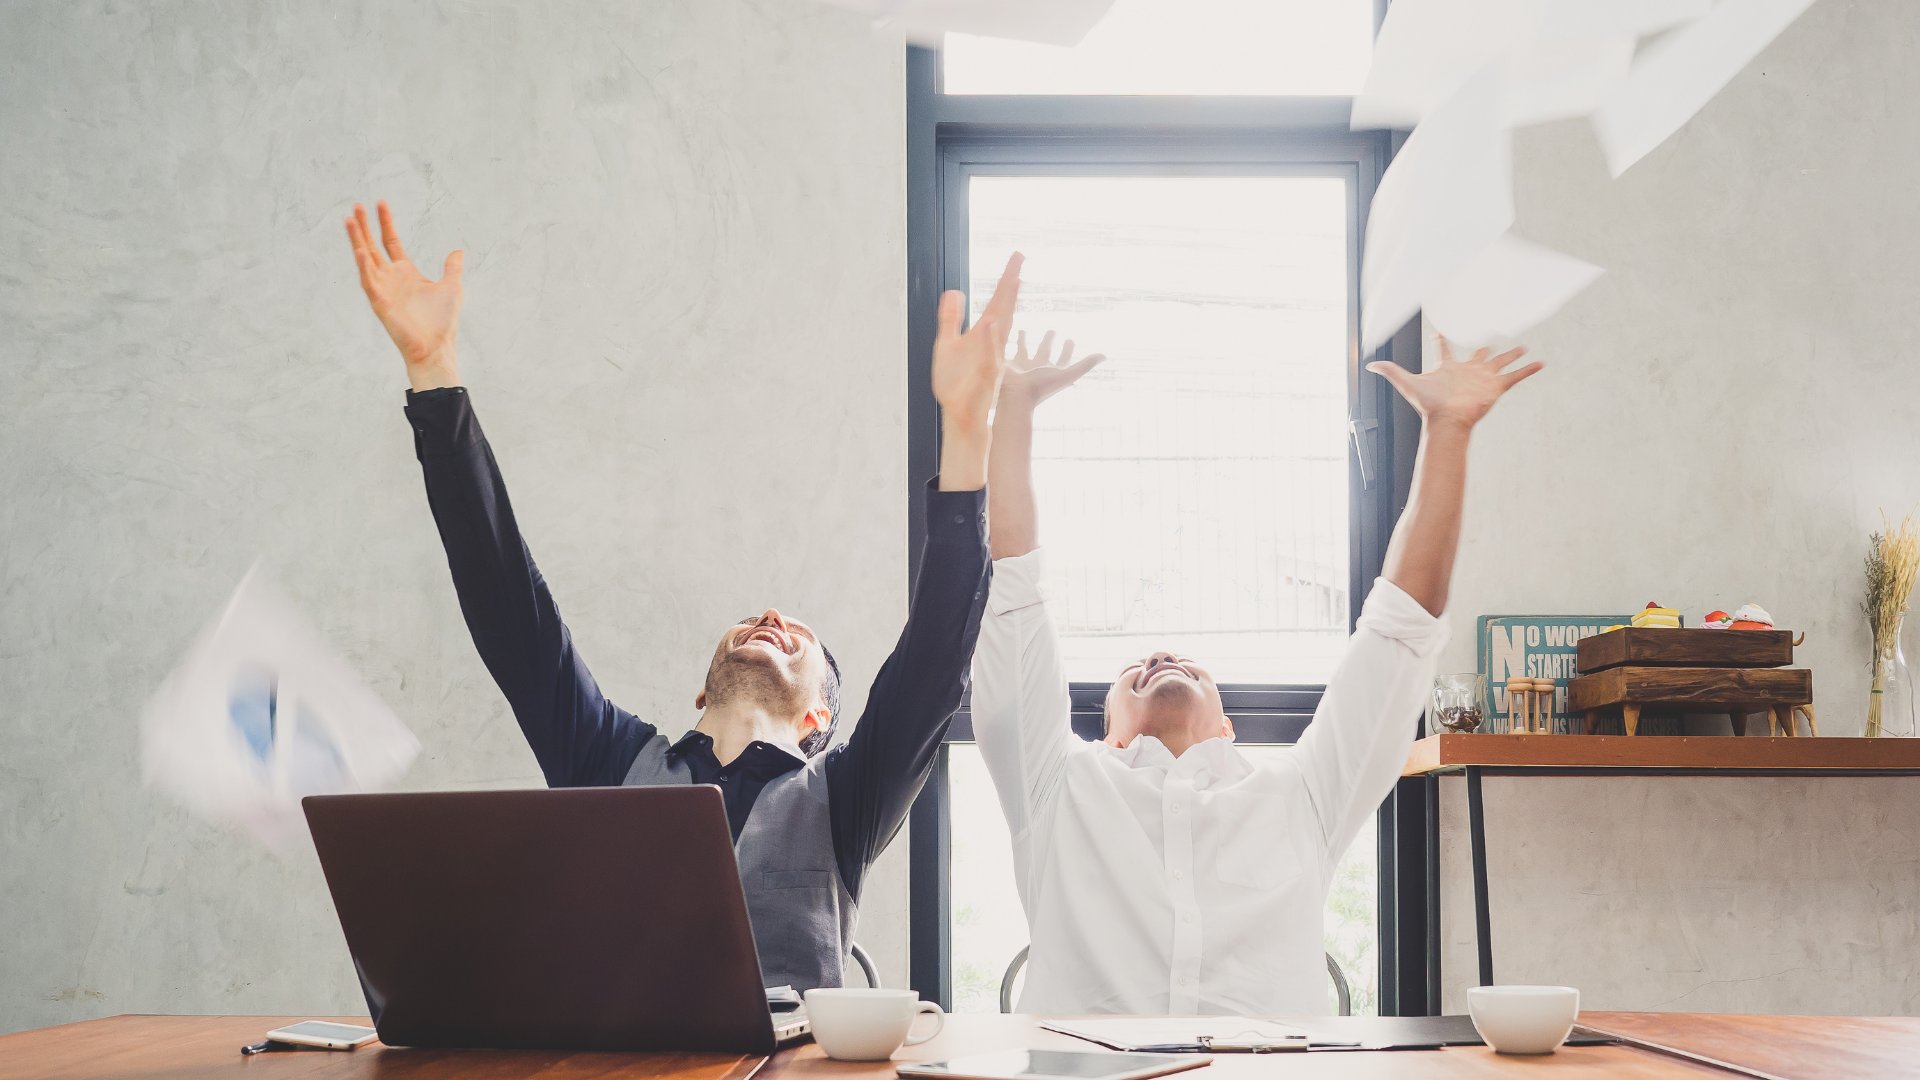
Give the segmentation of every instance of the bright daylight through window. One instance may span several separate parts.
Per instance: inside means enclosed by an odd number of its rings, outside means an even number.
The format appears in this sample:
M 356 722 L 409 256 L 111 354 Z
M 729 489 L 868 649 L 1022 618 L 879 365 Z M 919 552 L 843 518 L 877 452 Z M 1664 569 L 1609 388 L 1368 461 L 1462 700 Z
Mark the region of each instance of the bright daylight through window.
M 1341 179 L 1318 177 L 1103 177 L 974 177 L 970 190 L 971 298 L 983 303 L 1010 249 L 1027 254 L 1021 318 L 1031 345 L 1044 327 L 1110 360 L 1036 417 L 1034 464 L 1050 589 L 1070 680 L 1108 683 L 1124 665 L 1160 647 L 1192 657 L 1223 683 L 1322 683 L 1347 636 L 1349 612 L 1346 361 L 1349 346 L 1348 189 Z
M 1045 328 L 1111 359 L 1037 413 L 1034 457 L 1050 595 L 1070 679 L 1106 683 L 1127 663 L 1161 646 L 1192 656 L 1226 683 L 1324 683 L 1348 634 L 1349 524 L 1346 361 L 1350 346 L 1350 190 L 1345 179 L 1320 176 L 1103 176 L 974 176 L 969 186 L 970 299 L 984 303 L 1010 249 L 1027 254 L 1021 316 L 1031 347 Z M 951 748 L 953 1005 L 965 1011 L 994 1011 L 1007 964 L 1027 941 L 1005 827 L 976 747 Z M 1377 992 L 1375 836 L 1368 826 L 1337 869 L 1327 911 L 1327 948 L 1352 985 L 1354 1012 L 1374 1012 Z M 1293 752 L 1289 746 L 1244 746 L 1253 759 Z

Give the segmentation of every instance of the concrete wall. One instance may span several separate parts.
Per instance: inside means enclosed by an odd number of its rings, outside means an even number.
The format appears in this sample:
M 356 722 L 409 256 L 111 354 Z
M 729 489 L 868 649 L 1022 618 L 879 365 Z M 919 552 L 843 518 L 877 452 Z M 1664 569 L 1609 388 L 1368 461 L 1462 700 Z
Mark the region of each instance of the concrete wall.
M 903 50 L 852 15 L 783 0 L 463 0 L 459 3 L 210 4 L 19 0 L 0 5 L 0 546 L 0 1032 L 120 1012 L 354 1012 L 364 1007 L 312 855 L 281 862 L 162 803 L 140 786 L 135 718 L 143 701 L 257 556 L 426 744 L 408 787 L 536 786 L 533 759 L 466 638 L 412 457 L 400 362 L 361 299 L 339 220 L 354 199 L 390 198 L 423 262 L 468 249 L 463 364 L 531 542 L 583 648 L 612 697 L 673 732 L 686 727 L 715 634 L 743 613 L 774 601 L 813 621 L 847 665 L 852 711 L 905 613 Z M 904 842 L 870 885 L 864 938 L 896 982 L 905 980 Z
M 1758 600 L 1784 625 L 1808 632 L 1798 660 L 1813 669 L 1822 734 L 1859 735 L 1866 707 L 1868 634 L 1859 606 L 1866 533 L 1920 503 L 1920 308 L 1920 207 L 1912 187 L 1920 156 L 1920 71 L 1910 63 L 1920 10 L 1902 0 L 1821 0 L 1679 134 L 1618 181 L 1609 181 L 1589 130 L 1573 123 L 1524 132 L 1516 148 L 1522 232 L 1607 267 L 1609 273 L 1532 338 L 1550 369 L 1497 411 L 1477 440 L 1468 529 L 1454 591 L 1453 671 L 1473 667 L 1472 616 L 1483 613 L 1620 611 L 1658 600 L 1689 615 Z M 1911 963 L 1920 934 L 1920 787 L 1906 781 L 1497 781 L 1489 782 L 1498 977 L 1579 984 L 1596 1007 L 1725 1011 L 1920 1012 L 1920 980 Z M 1458 815 L 1448 822 L 1447 983 L 1454 1009 L 1474 972 L 1465 855 Z M 1450 784 L 1446 800 L 1456 810 L 1465 798 Z

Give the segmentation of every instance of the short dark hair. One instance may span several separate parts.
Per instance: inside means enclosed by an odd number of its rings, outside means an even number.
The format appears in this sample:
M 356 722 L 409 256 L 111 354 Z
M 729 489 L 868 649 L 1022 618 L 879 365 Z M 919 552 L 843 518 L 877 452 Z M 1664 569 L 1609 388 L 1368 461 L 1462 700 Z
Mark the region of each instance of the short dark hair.
M 819 644 L 826 663 L 827 671 L 821 682 L 820 693 L 828 713 L 828 722 L 825 728 L 816 730 L 800 742 L 800 750 L 810 758 L 824 750 L 830 742 L 840 714 L 840 691 L 841 675 L 836 659 L 823 642 Z

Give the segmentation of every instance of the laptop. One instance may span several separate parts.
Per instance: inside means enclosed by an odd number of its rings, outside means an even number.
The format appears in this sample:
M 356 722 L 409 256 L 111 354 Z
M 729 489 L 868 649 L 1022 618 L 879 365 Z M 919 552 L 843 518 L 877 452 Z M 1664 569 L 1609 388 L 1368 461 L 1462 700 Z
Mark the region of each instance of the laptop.
M 774 1012 L 764 987 L 722 797 L 715 786 L 680 786 L 314 796 L 302 800 L 315 846 L 380 1039 L 392 1046 L 593 1050 L 705 1050 L 763 1054 L 808 1033 L 802 1011 Z

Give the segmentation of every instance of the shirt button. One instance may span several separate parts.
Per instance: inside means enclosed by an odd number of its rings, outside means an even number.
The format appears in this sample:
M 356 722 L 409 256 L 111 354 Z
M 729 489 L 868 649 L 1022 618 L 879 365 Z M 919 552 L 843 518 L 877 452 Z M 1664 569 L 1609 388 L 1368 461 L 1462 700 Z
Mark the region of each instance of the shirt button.
M 1186 987 L 1190 986 L 1192 982 L 1191 978 L 1186 976 L 1181 976 L 1178 980 L 1178 986 Z
M 1176 880 L 1182 880 L 1184 877 L 1184 870 L 1175 869 L 1172 873 L 1172 877 Z
M 956 524 L 965 524 L 966 520 L 966 516 L 956 514 L 953 518 L 953 522 Z
M 1184 924 L 1191 924 L 1193 920 L 1193 915 L 1189 912 L 1183 912 L 1181 915 L 1181 922 Z
M 1171 812 L 1177 814 L 1182 812 L 1184 808 L 1184 804 L 1172 804 Z

